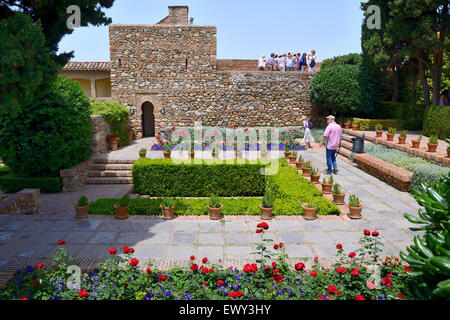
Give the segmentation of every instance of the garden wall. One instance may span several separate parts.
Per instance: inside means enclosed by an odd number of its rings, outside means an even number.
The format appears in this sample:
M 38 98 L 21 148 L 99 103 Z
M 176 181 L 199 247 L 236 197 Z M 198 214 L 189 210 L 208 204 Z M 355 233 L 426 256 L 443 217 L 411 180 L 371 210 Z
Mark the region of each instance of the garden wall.
M 5 199 L 0 202 L 0 214 L 39 214 L 41 205 L 40 194 L 39 189 L 24 189 L 19 192 L 9 196 Z

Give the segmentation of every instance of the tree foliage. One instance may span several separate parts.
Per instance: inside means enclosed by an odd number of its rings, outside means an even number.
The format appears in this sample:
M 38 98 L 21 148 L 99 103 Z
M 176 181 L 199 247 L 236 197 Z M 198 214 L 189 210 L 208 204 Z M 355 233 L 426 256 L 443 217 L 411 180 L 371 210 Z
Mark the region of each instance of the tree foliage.
M 0 113 L 7 112 L 17 112 L 24 106 L 36 103 L 48 90 L 48 83 L 52 82 L 56 75 L 57 69 L 56 65 L 51 58 L 49 51 L 45 46 L 45 39 L 40 29 L 41 25 L 38 23 L 33 23 L 30 17 L 20 13 L 17 13 L 6 19 L 0 21 Z

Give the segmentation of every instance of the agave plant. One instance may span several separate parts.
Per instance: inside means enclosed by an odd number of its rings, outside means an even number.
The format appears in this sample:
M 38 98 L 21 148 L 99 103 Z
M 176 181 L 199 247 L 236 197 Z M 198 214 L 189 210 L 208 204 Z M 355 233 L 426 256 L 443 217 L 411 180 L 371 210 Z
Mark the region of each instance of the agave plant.
M 338 184 L 334 184 L 332 190 L 333 194 L 337 194 L 337 195 L 341 194 L 341 186 Z
M 437 181 L 427 184 L 421 182 L 419 189 L 411 189 L 411 192 L 418 203 L 425 208 L 424 212 L 421 208 L 418 213 L 418 217 L 410 214 L 404 214 L 405 218 L 412 223 L 422 225 L 421 227 L 415 228 L 411 228 L 412 231 L 425 231 L 425 235 L 422 237 L 417 234 L 414 238 L 414 243 L 406 249 L 408 253 L 400 252 L 400 257 L 410 265 L 411 272 L 410 273 L 411 279 L 407 284 L 407 293 L 411 298 L 420 299 L 450 299 L 450 236 L 449 232 L 450 228 L 449 221 L 450 213 L 448 205 L 450 201 L 450 173 L 446 176 L 443 176 Z

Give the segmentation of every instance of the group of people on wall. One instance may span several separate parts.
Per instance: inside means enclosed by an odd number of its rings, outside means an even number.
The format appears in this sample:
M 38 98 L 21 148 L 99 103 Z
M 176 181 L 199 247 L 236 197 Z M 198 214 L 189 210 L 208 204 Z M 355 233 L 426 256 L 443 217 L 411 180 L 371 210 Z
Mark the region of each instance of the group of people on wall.
M 311 72 L 315 72 L 316 64 L 316 51 L 312 49 L 309 54 L 304 53 L 302 54 L 299 53 L 295 54 L 291 52 L 287 54 L 278 54 L 272 53 L 268 59 L 263 55 L 259 58 L 258 63 L 258 71 L 279 71 L 283 72 L 288 71 Z

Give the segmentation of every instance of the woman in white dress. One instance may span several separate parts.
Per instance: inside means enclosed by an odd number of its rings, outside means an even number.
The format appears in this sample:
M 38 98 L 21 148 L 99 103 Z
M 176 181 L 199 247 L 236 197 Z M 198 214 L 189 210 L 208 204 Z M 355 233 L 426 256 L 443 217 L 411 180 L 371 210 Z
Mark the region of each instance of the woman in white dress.
M 308 124 L 308 119 L 306 116 L 302 116 L 301 119 L 304 131 L 304 137 L 302 141 L 302 143 L 306 143 L 308 147 L 308 148 L 312 148 L 311 143 L 315 141 Z

